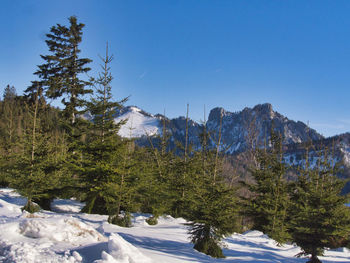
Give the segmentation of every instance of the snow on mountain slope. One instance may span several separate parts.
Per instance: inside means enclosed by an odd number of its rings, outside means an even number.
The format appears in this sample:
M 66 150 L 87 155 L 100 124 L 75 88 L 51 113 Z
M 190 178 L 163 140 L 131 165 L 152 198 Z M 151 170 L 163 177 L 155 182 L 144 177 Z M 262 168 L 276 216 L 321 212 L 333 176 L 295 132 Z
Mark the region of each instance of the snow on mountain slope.
M 127 107 L 122 111 L 121 111 L 119 116 L 115 118 L 115 122 L 117 123 L 121 121 L 128 120 L 120 129 L 118 133 L 120 136 L 128 138 L 138 138 L 146 135 L 151 136 L 156 135 L 159 131 L 159 127 L 160 121 L 153 116 L 145 113 L 137 107 L 131 106 L 132 107 Z
M 144 221 L 151 215 L 143 214 L 134 214 L 133 227 L 125 228 L 107 223 L 107 216 L 86 214 L 73 212 L 80 208 L 82 204 L 74 200 L 59 201 L 61 213 L 45 211 L 31 215 L 26 212 L 22 213 L 20 208 L 24 205 L 25 200 L 11 189 L 0 189 L 0 263 L 56 263 L 60 262 L 69 263 L 169 263 L 229 263 L 240 262 L 251 263 L 262 262 L 299 263 L 306 262 L 307 258 L 298 258 L 294 256 L 300 252 L 300 248 L 294 245 L 288 244 L 281 246 L 260 231 L 251 231 L 241 234 L 234 234 L 228 237 L 223 242 L 225 259 L 214 259 L 193 249 L 193 245 L 189 241 L 185 220 L 180 218 L 176 219 L 169 216 L 161 217 L 158 224 L 154 226 L 149 225 Z M 325 250 L 325 256 L 320 258 L 324 263 L 339 262 L 343 263 L 350 262 L 350 253 L 348 249 L 343 248 L 336 250 Z M 73 205 L 77 209 L 72 209 Z

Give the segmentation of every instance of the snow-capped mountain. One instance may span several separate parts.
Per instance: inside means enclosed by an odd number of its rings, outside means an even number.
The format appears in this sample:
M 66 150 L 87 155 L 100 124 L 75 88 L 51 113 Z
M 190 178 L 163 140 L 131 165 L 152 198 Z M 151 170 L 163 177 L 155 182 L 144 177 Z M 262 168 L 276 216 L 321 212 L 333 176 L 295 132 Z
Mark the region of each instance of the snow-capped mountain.
M 283 135 L 286 144 L 304 142 L 308 140 L 319 140 L 324 138 L 314 130 L 309 128 L 303 123 L 290 120 L 284 116 L 273 110 L 271 104 L 258 104 L 252 108 L 246 108 L 241 111 L 233 113 L 221 108 L 215 108 L 211 110 L 206 124 L 208 130 L 211 134 L 211 143 L 214 147 L 221 126 L 221 135 L 222 149 L 232 154 L 244 151 L 248 148 L 250 143 L 263 146 L 264 142 L 268 140 L 272 126 Z M 143 145 L 146 143 L 145 136 L 161 135 L 163 128 L 163 124 L 165 124 L 166 129 L 172 136 L 169 143 L 171 148 L 175 146 L 175 141 L 184 142 L 185 138 L 186 117 L 180 117 L 172 119 L 168 119 L 161 115 L 152 115 L 134 106 L 128 106 L 117 112 L 116 121 L 127 120 L 127 123 L 123 125 L 119 132 L 120 136 L 137 138 L 138 142 Z M 200 135 L 203 131 L 203 125 L 189 119 L 188 126 L 188 130 L 189 142 L 196 148 L 200 148 Z

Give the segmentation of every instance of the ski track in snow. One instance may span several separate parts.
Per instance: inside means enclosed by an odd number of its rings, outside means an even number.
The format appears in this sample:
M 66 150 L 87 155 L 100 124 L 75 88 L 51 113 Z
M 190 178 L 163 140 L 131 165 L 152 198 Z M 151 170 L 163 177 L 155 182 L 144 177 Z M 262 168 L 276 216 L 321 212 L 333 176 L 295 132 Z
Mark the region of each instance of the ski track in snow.
M 32 215 L 21 211 L 21 207 L 25 204 L 26 200 L 11 189 L 0 188 L 0 262 L 43 263 L 49 262 L 56 263 L 60 262 L 83 263 L 148 263 L 155 262 L 159 263 L 200 262 L 206 263 L 211 262 L 270 262 L 297 263 L 306 262 L 307 258 L 295 258 L 294 256 L 300 252 L 299 248 L 293 245 L 277 246 L 276 242 L 259 231 L 249 231 L 243 234 L 234 234 L 223 241 L 226 259 L 214 259 L 193 249 L 193 245 L 189 241 L 184 220 L 180 218 L 176 219 L 169 216 L 160 218 L 157 226 L 150 226 L 144 221 L 151 215 L 141 214 L 134 214 L 133 227 L 129 228 L 123 228 L 106 222 L 108 216 L 83 214 L 78 212 L 84 205 L 75 200 L 55 200 L 52 207 L 55 212 L 43 211 Z M 326 251 L 325 256 L 320 258 L 324 263 L 339 262 L 350 262 L 350 253 L 348 249 L 342 248 L 337 250 Z

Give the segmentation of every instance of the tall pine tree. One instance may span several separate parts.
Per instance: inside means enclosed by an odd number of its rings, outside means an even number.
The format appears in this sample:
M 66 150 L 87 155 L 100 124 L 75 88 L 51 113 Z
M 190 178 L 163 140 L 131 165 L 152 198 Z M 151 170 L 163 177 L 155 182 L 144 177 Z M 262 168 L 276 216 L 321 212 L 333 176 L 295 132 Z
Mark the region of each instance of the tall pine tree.
M 92 92 L 92 90 L 86 88 L 91 84 L 87 81 L 81 79 L 81 74 L 86 73 L 91 69 L 86 65 L 92 61 L 87 58 L 80 58 L 79 55 L 80 51 L 79 46 L 82 40 L 82 30 L 85 25 L 78 22 L 76 16 L 71 16 L 69 19 L 69 27 L 58 24 L 50 28 L 50 33 L 46 35 L 47 38 L 46 43 L 51 54 L 41 56 L 46 63 L 38 66 L 38 71 L 34 73 L 41 79 L 42 84 L 46 89 L 47 97 L 55 99 L 64 96 L 61 101 L 65 106 L 63 111 L 66 118 L 70 120 L 71 124 L 75 124 L 77 115 L 81 113 L 78 109 L 84 105 L 83 96 Z
M 38 70 L 34 74 L 39 77 L 38 84 L 45 92 L 46 96 L 51 99 L 56 99 L 60 98 L 64 106 L 59 124 L 64 131 L 63 135 L 67 146 L 66 163 L 64 167 L 66 174 L 70 176 L 69 184 L 60 192 L 67 192 L 68 190 L 77 189 L 76 170 L 80 165 L 82 157 L 80 146 L 87 128 L 87 121 L 80 117 L 85 111 L 85 95 L 92 93 L 90 87 L 91 83 L 84 79 L 86 74 L 90 69 L 87 65 L 92 61 L 87 58 L 80 58 L 81 51 L 79 47 L 82 41 L 83 29 L 85 25 L 78 22 L 74 15 L 69 18 L 69 26 L 58 24 L 51 27 L 50 32 L 46 36 L 47 38 L 46 42 L 49 50 L 49 55 L 40 55 L 45 62 L 38 66 Z M 31 87 L 26 92 L 31 92 Z
M 78 48 L 82 40 L 83 29 L 85 25 L 78 22 L 74 15 L 69 18 L 69 26 L 60 25 L 52 26 L 49 34 L 46 35 L 47 38 L 46 43 L 50 51 L 50 55 L 40 55 L 45 63 L 38 66 L 38 70 L 34 74 L 40 78 L 40 84 L 46 91 L 46 96 L 53 99 L 62 98 L 61 100 L 64 106 L 63 115 L 65 120 L 64 126 L 68 136 L 69 146 L 69 152 L 74 154 L 70 157 L 76 160 L 81 157 L 77 153 L 77 149 L 79 145 L 81 136 L 83 132 L 80 128 L 84 127 L 82 118 L 77 118 L 77 116 L 84 113 L 85 100 L 84 95 L 92 93 L 89 81 L 82 79 L 82 75 L 86 73 L 91 69 L 87 66 L 92 60 L 79 57 L 81 50 Z
M 114 58 L 108 54 L 108 45 L 107 43 L 106 55 L 103 59 L 102 70 L 97 79 L 91 81 L 95 84 L 97 95 L 88 104 L 88 109 L 93 118 L 90 124 L 88 137 L 83 147 L 84 159 L 81 167 L 78 167 L 81 181 L 87 191 L 86 204 L 83 211 L 91 213 L 111 214 L 109 215 L 119 214 L 120 208 L 121 196 L 115 191 L 115 185 L 119 182 L 119 188 L 123 188 L 123 178 L 124 174 L 119 172 L 125 161 L 121 156 L 126 150 L 126 143 L 119 137 L 117 133 L 122 123 L 115 123 L 114 116 L 117 108 L 121 108 L 126 99 L 116 102 L 112 102 L 111 83 L 113 78 L 110 72 L 110 64 Z

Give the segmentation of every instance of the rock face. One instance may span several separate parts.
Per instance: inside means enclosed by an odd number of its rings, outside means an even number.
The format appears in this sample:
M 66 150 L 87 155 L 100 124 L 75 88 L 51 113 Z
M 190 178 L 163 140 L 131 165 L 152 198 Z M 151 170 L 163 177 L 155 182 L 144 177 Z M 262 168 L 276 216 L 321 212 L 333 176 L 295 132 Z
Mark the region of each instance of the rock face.
M 307 127 L 303 122 L 290 120 L 286 117 L 274 111 L 271 104 L 265 103 L 267 104 L 259 104 L 252 108 L 246 108 L 239 112 L 235 113 L 225 111 L 223 108 L 215 108 L 210 112 L 207 124 L 209 130 L 213 131 L 217 134 L 220 129 L 220 117 L 222 114 L 222 140 L 227 146 L 231 145 L 228 150 L 228 152 L 233 153 L 243 151 L 252 144 L 255 146 L 264 146 L 264 144 L 270 137 L 272 127 L 277 131 L 283 135 L 284 143 L 287 144 L 304 142 L 310 140 L 319 140 L 324 138 L 314 130 Z

